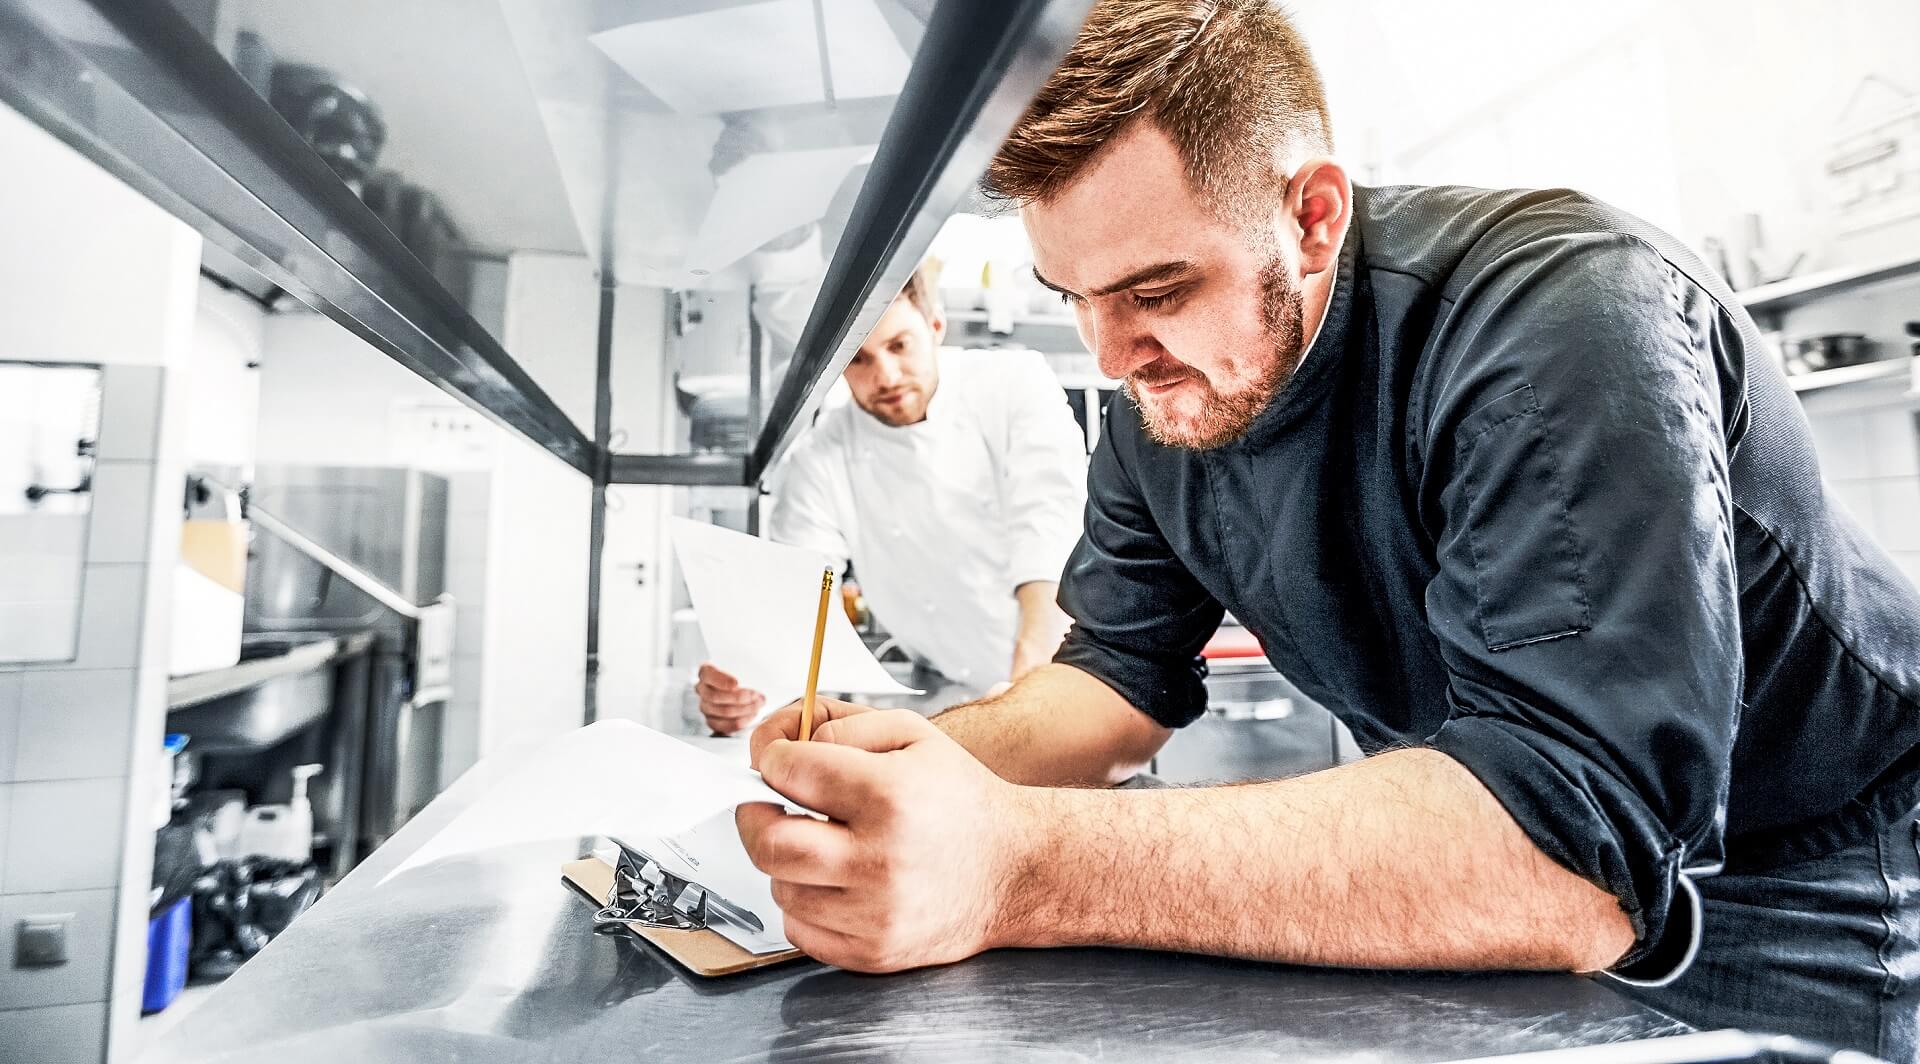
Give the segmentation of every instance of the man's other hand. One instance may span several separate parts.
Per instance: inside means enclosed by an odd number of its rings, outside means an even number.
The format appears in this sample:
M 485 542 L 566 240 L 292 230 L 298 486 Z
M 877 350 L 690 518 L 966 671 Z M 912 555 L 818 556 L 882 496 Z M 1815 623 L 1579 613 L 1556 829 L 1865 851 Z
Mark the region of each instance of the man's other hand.
M 835 716 L 817 729 L 812 743 L 771 738 L 755 759 L 768 784 L 785 796 L 832 818 L 824 822 L 763 803 L 741 806 L 735 813 L 743 844 L 754 864 L 772 878 L 772 896 L 785 914 L 787 938 L 813 958 L 855 971 L 883 972 L 958 961 L 995 945 L 999 921 L 1026 860 L 1029 817 L 1020 788 L 1007 784 L 916 712 L 895 709 Z
M 710 663 L 703 663 L 698 671 L 695 687 L 702 714 L 711 730 L 722 735 L 733 735 L 751 722 L 765 704 L 765 696 L 759 692 L 743 687 L 735 677 Z

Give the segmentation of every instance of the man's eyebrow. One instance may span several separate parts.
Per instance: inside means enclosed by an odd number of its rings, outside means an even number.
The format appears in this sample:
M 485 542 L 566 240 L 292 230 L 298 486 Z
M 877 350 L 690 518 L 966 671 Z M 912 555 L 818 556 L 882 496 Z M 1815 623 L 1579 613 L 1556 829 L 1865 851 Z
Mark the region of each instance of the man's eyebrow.
M 893 333 L 882 338 L 877 334 L 870 334 L 867 340 L 861 347 L 877 346 L 882 347 L 892 344 L 911 333 L 911 328 L 902 328 Z
M 1096 289 L 1089 294 L 1095 296 L 1105 296 L 1130 288 L 1176 280 L 1191 272 L 1196 266 L 1191 260 L 1170 260 L 1138 268 L 1116 281 Z M 1078 294 L 1048 280 L 1036 267 L 1033 272 L 1037 281 L 1046 288 L 1070 297 Z

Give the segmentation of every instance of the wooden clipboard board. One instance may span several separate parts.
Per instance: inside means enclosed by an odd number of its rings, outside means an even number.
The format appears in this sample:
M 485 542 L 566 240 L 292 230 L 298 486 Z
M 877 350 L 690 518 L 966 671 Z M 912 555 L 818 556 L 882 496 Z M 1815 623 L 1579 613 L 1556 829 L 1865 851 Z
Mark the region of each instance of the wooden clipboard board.
M 804 957 L 799 949 L 759 955 L 750 953 L 712 930 L 688 931 L 655 927 L 629 922 L 626 927 L 694 974 L 704 977 L 726 976 L 767 967 Z M 615 870 L 603 861 L 590 856 L 562 865 L 563 880 L 597 907 L 604 905 L 613 891 Z

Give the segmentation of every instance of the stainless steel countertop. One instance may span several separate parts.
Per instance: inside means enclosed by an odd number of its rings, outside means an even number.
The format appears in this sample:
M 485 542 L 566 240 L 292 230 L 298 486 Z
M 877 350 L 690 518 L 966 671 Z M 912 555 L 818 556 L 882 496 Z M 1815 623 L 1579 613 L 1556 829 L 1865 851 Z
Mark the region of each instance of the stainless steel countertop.
M 515 767 L 512 757 L 478 765 L 151 1048 L 142 1062 L 272 1061 L 377 1064 L 458 1060 L 490 1064 L 627 1060 L 1158 1060 L 1172 1053 L 1223 1059 L 1434 1061 L 1670 1035 L 1688 1030 L 1590 979 L 1549 975 L 1454 975 L 1321 970 L 1126 950 L 997 951 L 950 967 L 879 977 L 854 975 L 806 961 L 720 981 L 698 980 L 636 943 L 591 934 L 590 907 L 562 885 L 557 867 L 587 850 L 587 839 L 562 839 L 455 857 L 383 878 L 463 811 L 487 809 L 491 783 Z M 742 740 L 695 740 L 724 756 L 745 757 Z

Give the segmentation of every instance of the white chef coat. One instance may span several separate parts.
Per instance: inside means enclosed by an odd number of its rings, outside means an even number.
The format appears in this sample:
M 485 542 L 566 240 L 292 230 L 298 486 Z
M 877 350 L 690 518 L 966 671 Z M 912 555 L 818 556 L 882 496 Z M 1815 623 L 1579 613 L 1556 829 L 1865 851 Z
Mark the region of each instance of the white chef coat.
M 1031 351 L 946 349 L 938 352 L 939 380 L 922 423 L 900 427 L 887 425 L 850 402 L 825 412 L 791 450 L 776 481 L 768 531 L 773 540 L 809 548 L 854 564 L 864 596 L 878 620 L 911 654 L 963 685 L 982 689 L 1009 678 L 1019 615 L 1014 589 L 1030 581 L 1057 581 L 1081 531 L 1086 494 L 1086 447 L 1063 390 L 1042 357 Z

